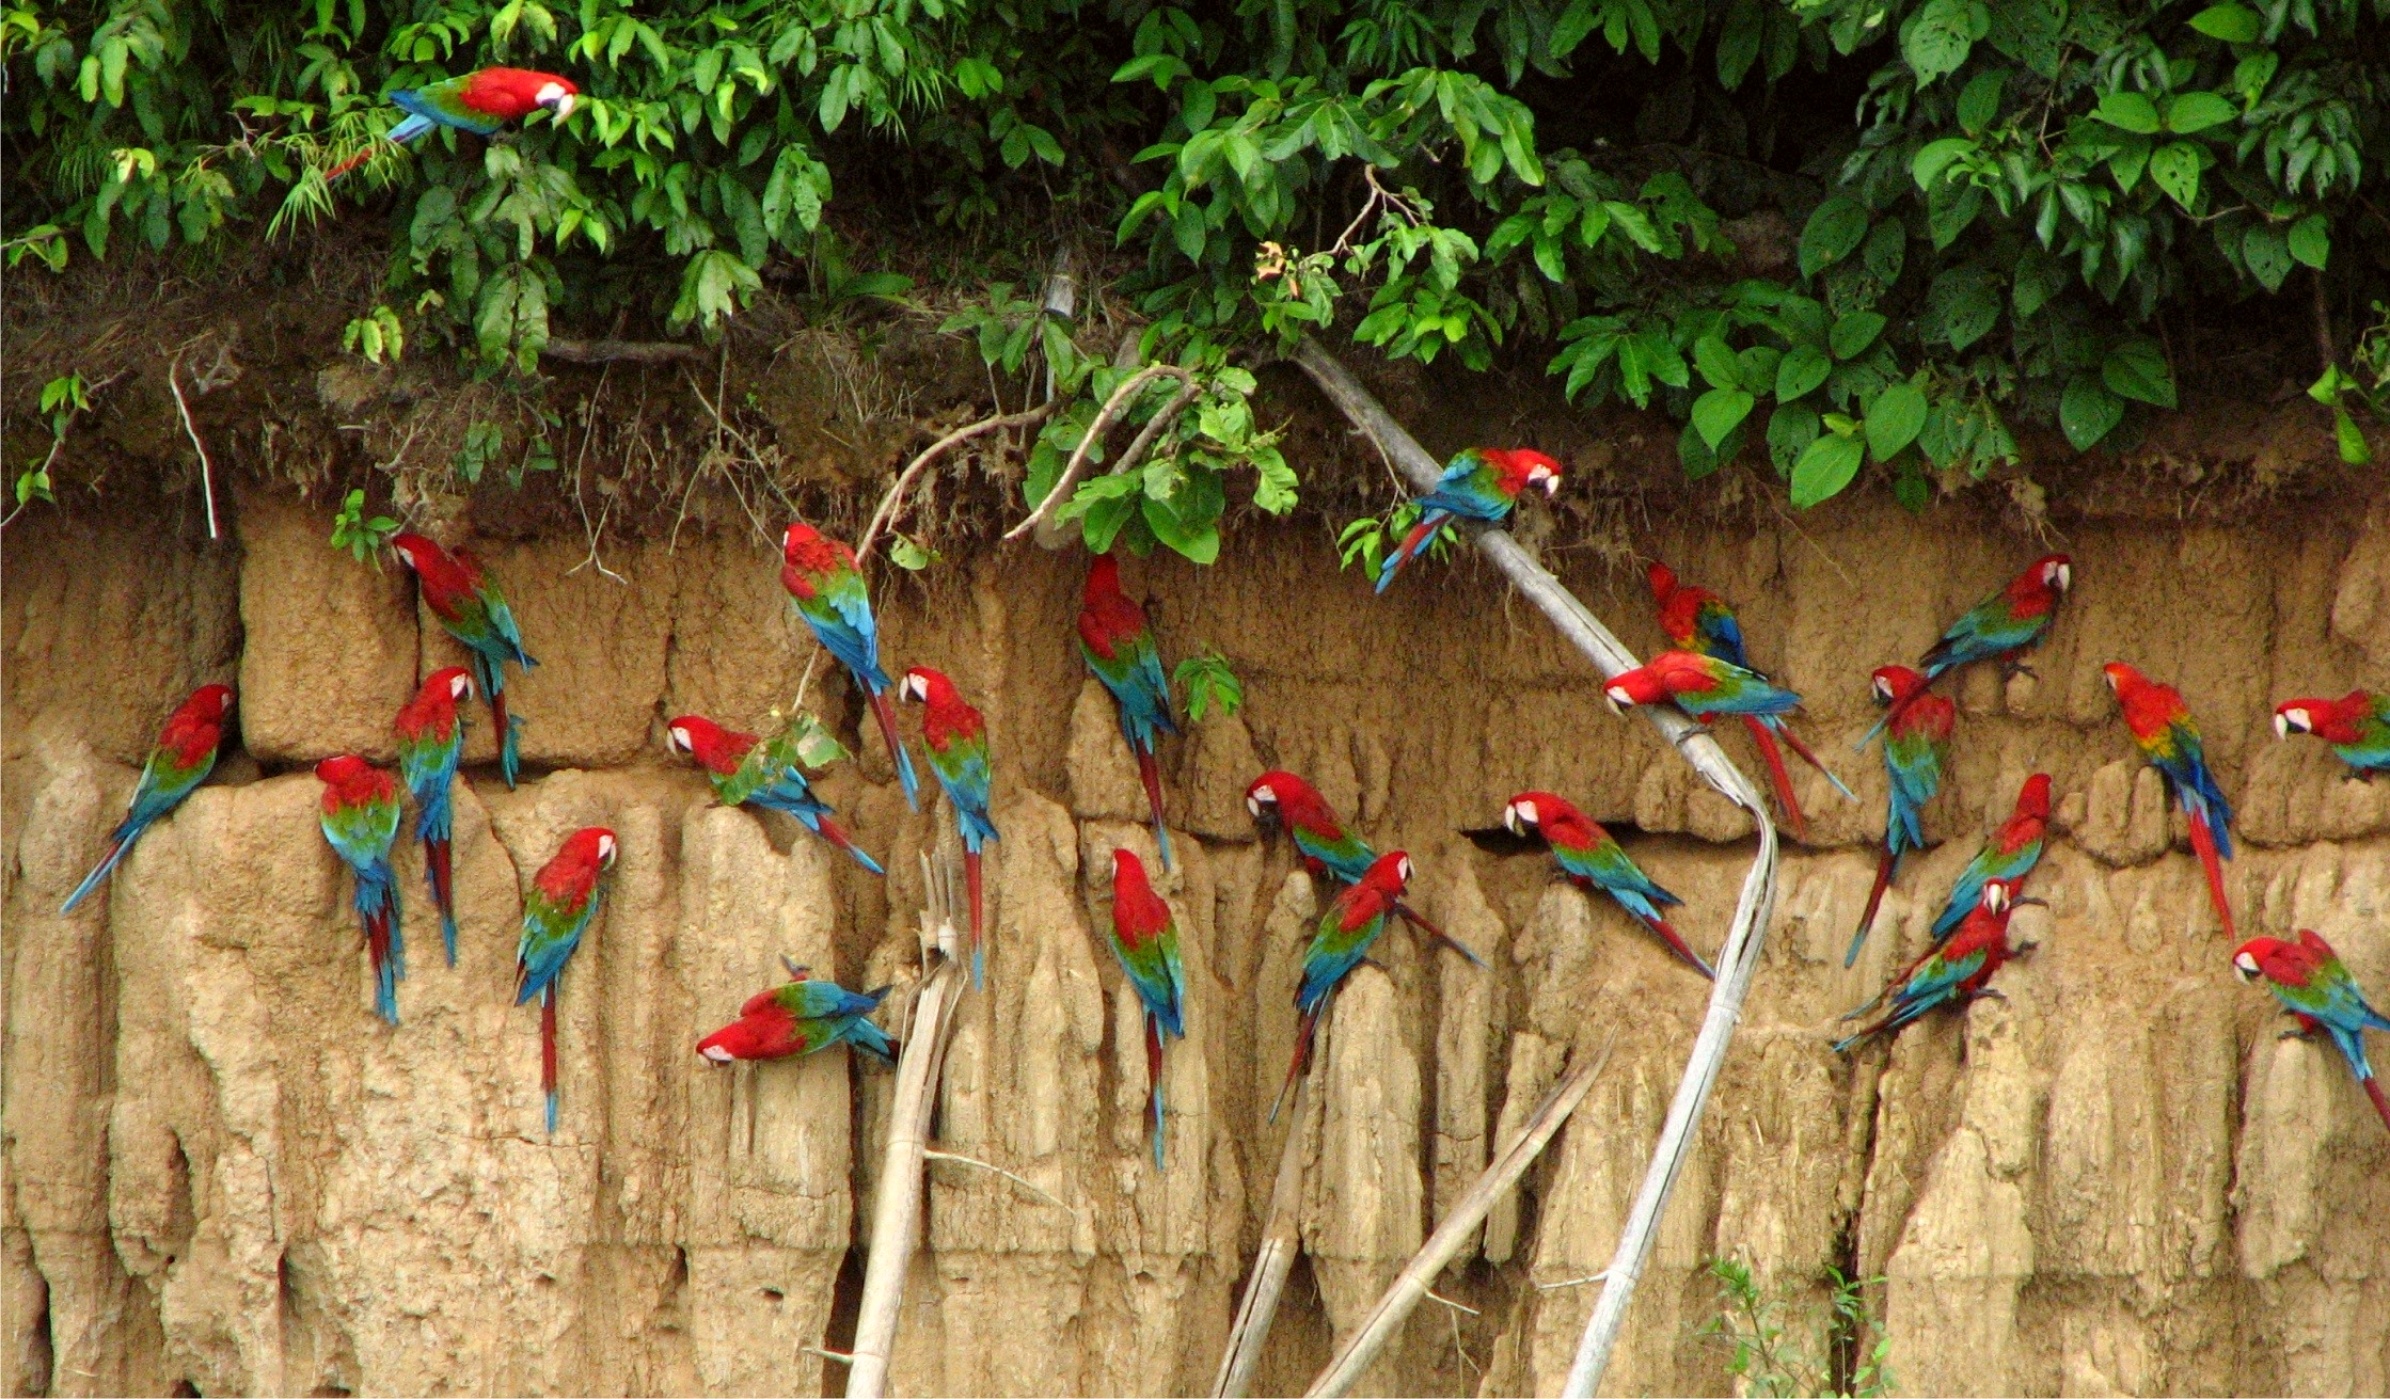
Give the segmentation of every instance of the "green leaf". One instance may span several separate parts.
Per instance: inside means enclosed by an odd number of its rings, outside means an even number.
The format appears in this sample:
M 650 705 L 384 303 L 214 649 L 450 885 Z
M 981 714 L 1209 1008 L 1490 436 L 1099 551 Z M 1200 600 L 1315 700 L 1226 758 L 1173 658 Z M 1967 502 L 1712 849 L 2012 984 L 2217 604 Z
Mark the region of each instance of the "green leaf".
M 1854 311 L 1844 315 L 1835 322 L 1829 336 L 1829 346 L 1835 360 L 1847 360 L 1854 358 L 1873 344 L 1887 323 L 1885 315 L 1870 311 Z
M 1945 137 L 1928 143 L 1916 153 L 1911 162 L 1912 178 L 1920 190 L 1930 191 L 1957 160 L 1980 150 L 1976 141 L 1962 137 Z
M 2089 450 L 2108 435 L 2123 419 L 2125 404 L 2097 379 L 2087 376 L 2078 376 L 2070 381 L 2063 392 L 2060 405 L 2060 425 L 2068 441 L 2080 452 Z
M 1869 273 L 1880 283 L 1888 287 L 1898 281 L 1905 262 L 1906 231 L 1899 219 L 1889 218 L 1878 222 L 1866 240 L 1862 256 Z
M 1805 224 L 1799 243 L 1799 261 L 1803 277 L 1809 277 L 1845 257 L 1859 246 L 1867 234 L 1870 216 L 1866 206 L 1847 196 L 1837 195 L 1820 204 Z
M 2245 44 L 2257 42 L 2263 31 L 2263 20 L 2257 12 L 2241 4 L 2228 2 L 2214 5 L 2193 16 L 2188 24 L 2197 32 L 2226 43 Z
M 1963 67 L 1974 42 L 1990 31 L 1990 10 L 1978 0 L 1928 0 L 1900 28 L 1900 51 L 1915 75 L 1920 88 Z
M 1943 272 L 1929 287 L 1919 331 L 1926 340 L 1948 343 L 1954 351 L 1962 351 L 1989 333 L 1998 320 L 1999 302 L 1995 275 L 1982 266 L 1964 266 Z
M 1863 445 L 1858 439 L 1826 434 L 1813 441 L 1803 453 L 1794 468 L 1791 486 L 1791 498 L 1796 507 L 1805 509 L 1813 507 L 1841 493 L 1855 479 L 1864 455 Z
M 2287 249 L 2291 256 L 2299 262 L 2318 271 L 2323 270 L 2327 264 L 2330 248 L 2329 224 L 2326 215 L 2314 212 L 2292 225 L 2287 236 Z
M 2365 465 L 2371 462 L 2372 456 L 2368 442 L 2352 416 L 2346 409 L 2335 407 L 2335 427 L 2337 448 L 2342 462 L 2352 465 Z
M 1802 344 L 1788 351 L 1778 366 L 1774 393 L 1779 402 L 1789 403 L 1801 398 L 1825 382 L 1833 366 L 1826 353 L 1813 346 Z
M 2153 182 L 2187 212 L 2191 212 L 2199 192 L 2202 153 L 2199 147 L 2189 142 L 2176 141 L 2162 146 L 2150 155 L 2148 170 Z
M 1712 334 L 1701 339 L 1694 346 L 1695 367 L 1712 389 L 1724 389 L 1736 386 L 1741 382 L 1741 368 L 1737 356 L 1720 335 Z
M 1807 404 L 1780 405 L 1771 415 L 1766 432 L 1770 458 L 1779 475 L 1789 478 L 1801 456 L 1819 436 L 1822 430 L 1819 413 Z
M 2269 292 L 2278 291 L 2293 266 L 2293 260 L 2286 236 L 2282 231 L 2269 225 L 2261 224 L 2251 227 L 2244 236 L 2241 249 L 2243 262 L 2250 274 Z
M 2099 103 L 2093 114 L 2099 120 L 2125 131 L 2146 135 L 2155 134 L 2161 130 L 2161 123 L 2155 103 L 2146 95 L 2136 92 L 2117 91 L 2106 94 Z
M 2166 108 L 2164 120 L 2166 130 L 2177 135 L 2188 135 L 2234 120 L 2239 116 L 2239 108 L 2229 99 L 2215 92 L 2193 91 L 2178 94 L 2171 99 Z
M 1894 494 L 1897 503 L 1913 514 L 1922 514 L 1931 502 L 1931 486 L 1923 475 L 1912 472 L 1904 472 L 1894 481 Z
M 1885 387 L 1866 408 L 1865 426 L 1868 449 L 1878 463 L 1888 461 L 1916 440 L 1926 421 L 1929 405 L 1924 393 L 1912 383 L 1900 382 Z
M 2111 348 L 2102 363 L 2102 380 L 2108 389 L 2120 396 L 2170 410 L 2178 406 L 2173 374 L 2162 348 L 2155 339 L 2136 337 L 2121 342 Z
M 2019 322 L 2029 319 L 2069 284 L 2070 270 L 2049 253 L 2037 247 L 2029 247 L 2017 262 L 2012 285 L 2012 309 Z
M 1956 114 L 1961 127 L 1971 135 L 1981 135 L 1997 116 L 2001 98 L 2008 74 L 2006 70 L 1994 68 L 1978 73 L 1964 88 L 1956 107 Z
M 1185 525 L 1171 506 L 1147 496 L 1142 503 L 1143 519 L 1158 541 L 1197 564 L 1207 565 L 1216 561 L 1221 543 L 1216 521 L 1196 526 Z
M 1739 388 L 1721 386 L 1705 393 L 1693 403 L 1691 421 L 1705 443 L 1715 452 L 1723 440 L 1748 417 L 1756 402 L 1753 395 Z

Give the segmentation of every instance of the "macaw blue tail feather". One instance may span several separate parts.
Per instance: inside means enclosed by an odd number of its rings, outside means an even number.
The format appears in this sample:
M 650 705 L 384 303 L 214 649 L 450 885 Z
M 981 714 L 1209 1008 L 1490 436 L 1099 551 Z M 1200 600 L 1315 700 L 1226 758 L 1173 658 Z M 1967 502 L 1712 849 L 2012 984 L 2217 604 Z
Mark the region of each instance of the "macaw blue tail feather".
M 71 912 L 103 882 L 108 878 L 146 828 L 147 821 L 126 829 L 121 828 L 112 838 L 113 842 L 108 852 L 62 904 L 60 911 L 62 916 Z

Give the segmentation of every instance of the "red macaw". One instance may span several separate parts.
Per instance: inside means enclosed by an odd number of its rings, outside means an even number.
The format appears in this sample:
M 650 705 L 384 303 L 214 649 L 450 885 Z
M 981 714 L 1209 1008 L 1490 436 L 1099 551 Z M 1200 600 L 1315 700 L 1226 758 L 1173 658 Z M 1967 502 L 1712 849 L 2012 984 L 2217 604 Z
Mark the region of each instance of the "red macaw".
M 1459 518 L 1490 523 L 1506 518 L 1527 489 L 1541 487 L 1549 497 L 1556 494 L 1561 478 L 1561 464 L 1547 454 L 1529 449 L 1466 448 L 1448 462 L 1435 488 L 1419 499 L 1420 517 L 1398 546 L 1382 561 L 1375 591 L 1383 593 L 1402 567 L 1428 547 L 1434 538 Z
M 617 838 L 611 830 L 591 826 L 568 835 L 556 855 L 536 874 L 524 899 L 523 931 L 518 945 L 516 1006 L 524 1004 L 536 995 L 542 998 L 542 1082 L 547 1132 L 554 1133 L 558 1110 L 557 980 L 601 907 L 617 852 Z
M 1307 1065 L 1319 1018 L 1342 982 L 1364 959 L 1399 904 L 1412 873 L 1412 863 L 1404 851 L 1392 851 L 1380 857 L 1357 882 L 1343 889 L 1319 918 L 1313 939 L 1306 951 L 1295 1001 L 1301 1020 L 1288 1076 L 1268 1118 L 1273 1122 L 1288 1093 Z
M 858 995 L 833 982 L 810 979 L 808 968 L 785 962 L 793 980 L 777 988 L 760 992 L 744 1003 L 737 1020 L 703 1038 L 695 1051 L 715 1066 L 738 1061 L 765 1061 L 812 1053 L 842 1042 L 894 1066 L 898 1046 L 869 1018 L 890 991 L 887 985 Z
M 843 542 L 830 538 L 803 522 L 794 522 L 784 532 L 781 580 L 801 618 L 819 641 L 849 672 L 858 688 L 864 692 L 889 749 L 909 806 L 918 810 L 918 777 L 899 735 L 886 692 L 892 683 L 880 663 L 877 630 L 868 592 L 853 551 Z
M 1325 798 L 1302 777 L 1282 768 L 1264 772 L 1249 785 L 1246 795 L 1247 810 L 1266 835 L 1281 827 L 1288 833 L 1306 870 L 1316 879 L 1331 876 L 1344 886 L 1357 882 L 1378 857 L 1368 841 L 1346 830 Z M 1450 948 L 1481 969 L 1487 966 L 1481 957 L 1403 903 L 1395 910 L 1407 923 L 1436 943 Z
M 2363 1041 L 2364 1030 L 2390 1031 L 2390 1018 L 2373 1008 L 2333 949 L 2316 932 L 2301 930 L 2296 944 L 2262 936 L 2244 943 L 2234 954 L 2235 971 L 2245 983 L 2263 978 L 2284 1009 L 2295 1017 L 2300 1028 L 2283 1037 L 2311 1038 L 2320 1033 L 2328 1036 L 2344 1057 L 2385 1124 L 2390 1127 L 2390 1102 L 2369 1064 Z
M 1747 671 L 1765 682 L 1769 678 L 1749 662 L 1737 616 L 1723 598 L 1708 589 L 1682 584 L 1669 567 L 1655 560 L 1647 569 L 1647 580 L 1659 612 L 1662 629 L 1675 649 L 1705 655 Z M 1853 794 L 1777 716 L 1745 712 L 1742 717 L 1769 771 L 1779 801 L 1796 840 L 1808 841 L 1808 826 L 1777 741 L 1779 737 L 1848 798 Z
M 973 987 L 981 986 L 983 978 L 983 876 L 980 854 L 985 843 L 999 838 L 988 814 L 992 776 L 984 719 L 979 710 L 965 702 L 949 677 L 925 666 L 908 669 L 897 686 L 900 699 L 924 705 L 923 738 L 931 767 L 954 810 L 962 842 L 971 925 Z
M 1164 1036 L 1184 1038 L 1185 977 L 1175 922 L 1167 903 L 1154 892 L 1139 858 L 1130 850 L 1117 848 L 1113 852 L 1112 948 L 1144 1011 L 1149 1082 L 1148 1114 L 1151 1124 L 1151 1142 L 1156 1169 L 1164 1169 Z
M 2016 656 L 2038 644 L 2046 635 L 2056 608 L 2071 586 L 2071 561 L 2066 554 L 2054 553 L 2037 560 L 2003 589 L 1964 614 L 1921 659 L 1919 666 L 1930 682 L 1952 669 L 1979 660 L 2000 659 L 2011 669 L 2024 670 Z
M 324 785 L 319 822 L 328 842 L 351 869 L 355 879 L 354 901 L 374 972 L 376 1013 L 393 1026 L 399 1022 L 395 986 L 405 975 L 401 907 L 390 857 L 403 814 L 399 783 L 392 774 L 354 755 L 344 754 L 321 760 L 314 772 Z
M 669 750 L 687 754 L 700 765 L 721 804 L 784 812 L 873 874 L 885 874 L 881 864 L 858 846 L 834 817 L 834 809 L 815 794 L 801 769 L 791 764 L 773 765 L 758 748 L 759 738 L 753 734 L 729 729 L 703 716 L 686 713 L 667 722 L 666 741 Z
M 1873 886 L 1844 960 L 1846 968 L 1854 964 L 1904 853 L 1925 848 L 1921 811 L 1939 790 L 1956 721 L 1956 707 L 1949 699 L 1929 693 L 1923 674 L 1903 666 L 1884 666 L 1873 673 L 1872 693 L 1888 711 L 1884 756 L 1888 779 L 1888 804 L 1884 847 Z
M 1891 1007 L 1881 1022 L 1837 1042 L 1832 1048 L 1842 1054 L 1868 1038 L 1892 1035 L 1931 1010 L 1944 1005 L 1962 1005 L 2001 994 L 1987 987 L 1991 978 L 2007 960 L 2030 953 L 2034 944 L 2026 943 L 2012 949 L 2006 939 L 2012 905 L 2010 884 L 1996 879 L 1985 885 L 1982 902 L 1950 940 L 1934 947 L 1898 977 L 1875 999 L 1891 998 Z M 1865 1013 L 1865 1007 L 1844 1016 L 1846 1020 Z
M 2231 809 L 2206 763 L 2199 731 L 2178 690 L 2151 680 L 2129 664 L 2114 661 L 2102 668 L 2116 695 L 2130 733 L 2148 761 L 2163 774 L 2188 819 L 2192 845 L 2201 863 L 2227 939 L 2237 936 L 2219 862 L 2233 857 L 2230 835 Z
M 579 92 L 574 82 L 559 75 L 505 67 L 489 67 L 461 76 L 390 94 L 390 100 L 409 115 L 385 134 L 391 144 L 403 146 L 441 125 L 486 137 L 542 108 L 551 111 L 558 122 L 571 114 Z M 375 143 L 326 172 L 326 182 L 337 180 L 383 149 Z
M 417 835 L 424 847 L 427 877 L 440 913 L 447 964 L 455 966 L 457 929 L 454 915 L 451 849 L 453 815 L 451 793 L 464 745 L 464 723 L 458 706 L 472 697 L 472 680 L 464 667 L 448 667 L 433 672 L 425 680 L 416 697 L 400 710 L 396 719 L 401 775 L 418 807 Z
M 1080 648 L 1087 665 L 1115 700 L 1120 728 L 1139 765 L 1140 777 L 1147 794 L 1158 848 L 1166 868 L 1172 861 L 1156 755 L 1158 737 L 1179 732 L 1173 713 L 1169 686 L 1146 613 L 1121 588 L 1117 561 L 1108 553 L 1093 557 L 1083 590 L 1083 606 L 1076 623 Z
M 1682 900 L 1654 882 L 1627 855 L 1612 835 L 1571 803 L 1551 792 L 1529 791 L 1512 796 L 1502 812 L 1502 825 L 1516 836 L 1538 835 L 1549 846 L 1564 875 L 1580 888 L 1605 893 L 1660 938 L 1681 959 L 1713 981 L 1716 973 L 1664 919 L 1659 908 L 1679 904 Z
M 2377 774 L 2390 771 L 2390 694 L 2376 696 L 2354 689 L 2341 699 L 2311 698 L 2294 699 L 2277 706 L 2273 723 L 2279 740 L 2296 733 L 2313 735 L 2325 741 L 2357 777 L 2370 780 Z
M 389 547 L 418 578 L 423 600 L 443 626 L 467 651 L 476 681 L 489 700 L 499 745 L 502 776 L 510 789 L 514 787 L 519 767 L 518 717 L 510 719 L 504 692 L 504 666 L 511 661 L 526 672 L 538 663 L 528 653 L 508 602 L 471 553 L 461 549 L 452 553 L 424 536 L 405 532 L 392 537 Z
M 217 760 L 234 695 L 230 686 L 212 684 L 199 687 L 172 713 L 146 761 L 125 815 L 110 835 L 108 851 L 60 907 L 61 916 L 71 912 L 102 883 L 150 826 L 174 809 L 205 780 Z

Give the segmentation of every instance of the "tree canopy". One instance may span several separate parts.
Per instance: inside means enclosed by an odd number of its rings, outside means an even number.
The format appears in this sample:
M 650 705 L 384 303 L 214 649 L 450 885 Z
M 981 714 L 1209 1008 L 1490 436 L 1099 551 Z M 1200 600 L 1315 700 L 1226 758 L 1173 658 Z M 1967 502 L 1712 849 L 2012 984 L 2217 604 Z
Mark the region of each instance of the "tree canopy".
M 351 339 L 378 353 L 411 323 L 443 331 L 489 374 L 532 374 L 554 327 L 714 335 L 777 273 L 799 269 L 824 305 L 911 290 L 886 251 L 966 304 L 952 324 L 1013 371 L 1042 358 L 1062 393 L 1029 466 L 1028 499 L 1041 500 L 1098 417 L 1157 427 L 1136 471 L 1094 475 L 1063 506 L 1091 537 L 1209 557 L 1229 478 L 1251 472 L 1256 504 L 1283 511 L 1299 484 L 1250 413 L 1251 356 L 1302 332 L 1422 361 L 1542 363 L 1574 401 L 1656 407 L 1683 424 L 1679 454 L 1695 478 L 1744 452 L 1783 473 L 1795 504 L 1823 502 L 1871 470 L 1920 507 L 1931 475 L 2013 460 L 2018 425 L 2052 423 L 2078 451 L 2121 444 L 2183 399 L 2192 358 L 2293 373 L 2340 412 L 2344 456 L 2366 452 L 2350 414 L 2371 408 L 2389 222 L 2364 185 L 2383 152 L 2384 0 L 1254 0 L 1187 6 L 1136 0 L 230 0 L 12 0 L 0 25 L 8 81 L 5 253 L 18 274 L 140 247 L 189 256 L 325 218 L 388 219 L 391 305 L 358 308 Z M 387 94 L 498 62 L 565 73 L 582 89 L 575 111 L 486 141 L 442 130 L 329 186 L 322 172 L 377 143 L 399 116 Z M 1148 322 L 1134 362 L 1078 346 L 1039 290 L 1055 246 L 1109 249 L 1094 267 Z

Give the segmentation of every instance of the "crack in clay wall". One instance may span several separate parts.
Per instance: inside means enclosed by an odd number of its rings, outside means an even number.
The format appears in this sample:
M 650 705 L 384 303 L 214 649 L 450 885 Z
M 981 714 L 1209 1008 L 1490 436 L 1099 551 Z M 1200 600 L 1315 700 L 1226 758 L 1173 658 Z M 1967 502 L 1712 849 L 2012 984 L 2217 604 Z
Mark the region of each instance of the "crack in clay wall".
M 602 577 L 580 538 L 479 542 L 543 663 L 519 688 L 529 779 L 514 793 L 477 768 L 457 794 L 458 968 L 418 955 L 395 1033 L 377 1026 L 340 869 L 315 828 L 312 760 L 345 748 L 390 757 L 389 719 L 423 673 L 457 659 L 402 577 L 329 550 L 323 511 L 253 493 L 228 544 L 42 515 L 16 527 L 0 601 L 5 1020 L 0 1348 L 12 1393 L 817 1393 L 842 1286 L 849 1310 L 890 1085 L 839 1057 L 708 1071 L 690 1049 L 793 955 L 858 986 L 911 980 L 921 853 L 947 818 L 907 812 L 875 733 L 822 786 L 893 875 L 883 886 L 784 822 L 725 809 L 658 744 L 661 717 L 691 709 L 748 725 L 795 694 L 805 661 L 762 540 L 722 536 L 610 548 Z M 2390 682 L 2390 501 L 2363 510 L 2210 524 L 2092 518 L 2068 529 L 2079 584 L 2032 679 L 1965 674 L 1954 773 L 1857 969 L 1839 958 L 1869 884 L 1881 767 L 1846 750 L 1871 719 L 1863 687 L 2042 545 L 1859 503 L 1758 534 L 1671 527 L 1651 542 L 1686 574 L 1738 600 L 1759 661 L 1812 696 L 1811 735 L 1869 801 L 1854 808 L 1798 773 L 1822 845 L 1791 855 L 1760 981 L 1607 1382 L 1616 1393 L 1724 1391 L 1704 1260 L 1731 1251 L 1796 1290 L 1846 1256 L 1876 1274 L 1900 1388 L 1931 1393 L 2380 1392 L 2390 1385 L 2390 1142 L 2328 1047 L 2278 1040 L 2270 999 L 2237 985 L 2179 826 L 2115 720 L 2097 664 L 2124 656 L 2183 686 L 2241 815 L 2229 885 L 2247 933 L 2319 929 L 2377 994 L 2390 994 L 2390 785 L 2345 783 L 2322 745 L 2271 741 L 2273 700 Z M 1604 712 L 1588 669 L 1475 563 L 1424 569 L 1376 601 L 1312 526 L 1248 525 L 1216 567 L 1132 563 L 1169 655 L 1217 647 L 1245 679 L 1249 704 L 1164 751 L 1182 865 L 1161 880 L 1186 940 L 1189 1038 L 1168 1060 L 1172 1168 L 1157 1174 L 1142 1145 L 1143 1051 L 1100 927 L 1112 846 L 1153 854 L 1132 763 L 1071 645 L 1080 560 L 1022 549 L 879 584 L 889 659 L 944 667 L 987 709 L 997 762 L 988 991 L 966 1002 L 939 1110 L 940 1145 L 1033 1182 L 937 1162 L 891 1381 L 904 1393 L 1192 1393 L 1209 1385 L 1280 1140 L 1262 1121 L 1291 1049 L 1293 972 L 1316 892 L 1247 822 L 1241 789 L 1265 765 L 1302 770 L 1380 846 L 1414 853 L 1422 910 L 1494 963 L 1487 975 L 1396 932 L 1342 998 L 1323 1047 L 1299 1266 L 1260 1384 L 1301 1388 L 1567 1060 L 1620 1030 L 1616 1055 L 1573 1122 L 1440 1290 L 1482 1315 L 1426 1307 L 1366 1383 L 1377 1392 L 1552 1392 L 1594 1292 L 1562 1285 L 1606 1264 L 1708 989 L 1616 911 L 1458 838 L 1528 786 L 1572 794 L 1688 903 L 1679 927 L 1714 951 L 1748 853 L 1748 827 L 1637 724 Z M 2043 949 L 2001 975 L 2007 996 L 1848 1060 L 1828 1052 L 1831 1021 L 1919 948 L 1939 894 L 2033 769 L 2056 777 L 2056 837 L 2020 925 Z M 564 981 L 561 1129 L 540 1133 L 536 1013 L 510 1006 L 519 881 L 571 827 L 603 821 L 623 836 L 616 897 Z M 118 813 L 161 715 L 205 679 L 239 684 L 241 750 L 71 919 L 54 913 Z M 1656 641 L 1637 578 L 1562 554 L 1563 576 L 1633 645 Z M 411 941 L 438 945 L 417 852 L 399 855 Z M 817 677 L 811 700 L 853 733 L 852 696 Z

